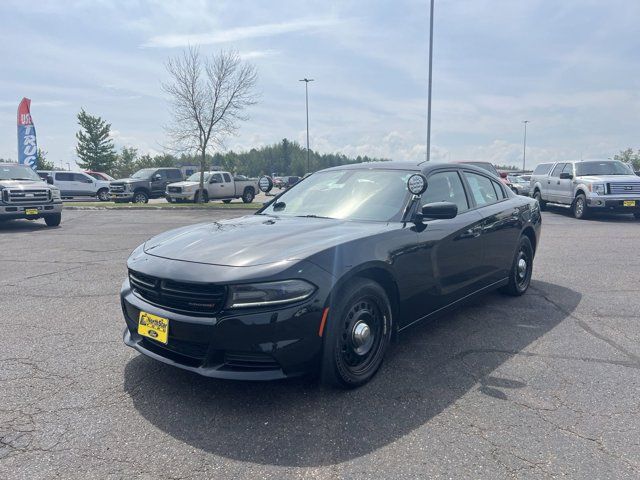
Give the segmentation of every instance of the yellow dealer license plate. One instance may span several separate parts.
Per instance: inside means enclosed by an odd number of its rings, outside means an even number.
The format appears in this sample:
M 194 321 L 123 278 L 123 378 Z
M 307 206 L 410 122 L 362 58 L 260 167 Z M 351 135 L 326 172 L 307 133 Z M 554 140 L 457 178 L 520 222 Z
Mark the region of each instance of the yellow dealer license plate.
M 38 209 L 37 208 L 33 209 L 33 208 L 31 209 L 25 209 L 25 214 L 28 215 L 38 215 L 39 213 Z
M 138 329 L 138 334 L 152 339 L 167 345 L 168 341 L 169 319 L 158 316 L 142 311 L 140 311 Z
M 623 205 L 626 207 L 635 207 L 636 205 L 636 201 L 632 200 L 628 200 L 630 201 L 623 201 Z

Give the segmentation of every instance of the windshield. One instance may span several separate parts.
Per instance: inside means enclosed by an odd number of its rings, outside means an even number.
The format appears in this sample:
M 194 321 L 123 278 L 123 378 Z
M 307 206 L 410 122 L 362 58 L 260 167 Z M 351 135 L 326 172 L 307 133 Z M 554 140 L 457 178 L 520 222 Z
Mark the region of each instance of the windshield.
M 32 169 L 21 165 L 18 164 L 14 165 L 0 165 L 0 180 L 32 180 L 43 181 Z
M 187 181 L 195 182 L 199 182 L 200 180 L 200 172 L 196 172 L 191 175 L 187 178 Z M 208 182 L 211 175 L 211 173 L 209 172 L 205 172 L 204 175 L 204 182 L 206 183 Z
M 484 162 L 463 162 L 463 163 L 481 168 L 493 174 L 494 175 L 499 177 L 499 174 L 495 167 L 492 164 Z
M 141 169 L 132 175 L 131 178 L 136 179 L 145 179 L 150 178 L 155 169 Z
M 579 162 L 575 164 L 577 176 L 600 175 L 634 175 L 634 172 L 625 164 L 619 161 L 587 161 L 585 162 Z
M 306 216 L 356 220 L 381 221 L 399 221 L 408 198 L 406 183 L 408 178 L 413 172 L 401 170 L 339 170 L 315 173 L 280 196 L 277 201 L 264 210 L 263 214 L 306 217 Z

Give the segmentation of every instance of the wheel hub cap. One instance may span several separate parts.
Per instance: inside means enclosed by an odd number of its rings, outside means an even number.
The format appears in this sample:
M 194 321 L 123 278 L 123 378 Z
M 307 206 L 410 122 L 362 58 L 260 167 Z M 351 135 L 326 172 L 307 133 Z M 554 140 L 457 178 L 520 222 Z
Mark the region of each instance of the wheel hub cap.
M 524 278 L 526 274 L 527 268 L 527 263 L 525 259 L 524 258 L 520 258 L 518 262 L 518 274 L 520 278 Z
M 370 328 L 368 324 L 362 321 L 358 321 L 354 326 L 352 330 L 352 339 L 354 347 L 354 351 L 359 355 L 365 355 L 370 349 L 373 344 L 373 336 Z

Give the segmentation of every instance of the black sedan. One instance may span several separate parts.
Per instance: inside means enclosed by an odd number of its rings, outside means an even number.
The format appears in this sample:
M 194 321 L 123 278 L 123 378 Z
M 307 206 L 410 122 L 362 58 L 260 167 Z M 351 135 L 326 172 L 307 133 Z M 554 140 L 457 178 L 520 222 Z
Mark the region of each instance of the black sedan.
M 366 383 L 378 370 L 392 338 L 415 323 L 441 315 L 469 298 L 498 288 L 510 295 L 522 295 L 528 288 L 541 227 L 541 216 L 537 201 L 515 195 L 490 173 L 471 165 L 382 162 L 337 167 L 314 173 L 278 196 L 253 215 L 230 220 L 200 224 L 166 232 L 137 247 L 128 260 L 128 277 L 122 286 L 121 301 L 126 323 L 124 343 L 154 359 L 207 376 L 231 379 L 268 380 L 319 372 L 324 382 L 343 387 L 355 387 Z M 262 190 L 270 189 L 270 178 L 264 176 L 259 182 Z

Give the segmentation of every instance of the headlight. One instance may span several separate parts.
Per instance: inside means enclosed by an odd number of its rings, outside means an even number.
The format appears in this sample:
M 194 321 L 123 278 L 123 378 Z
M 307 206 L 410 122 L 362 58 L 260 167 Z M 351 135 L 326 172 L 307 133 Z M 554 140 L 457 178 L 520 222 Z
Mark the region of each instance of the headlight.
M 598 195 L 605 195 L 606 191 L 605 190 L 605 185 L 603 184 L 595 184 L 593 185 L 592 186 L 592 192 Z
M 315 286 L 303 280 L 286 280 L 280 281 L 253 284 L 235 285 L 229 287 L 229 293 L 226 308 L 246 308 L 285 304 L 303 300 L 311 296 L 316 290 Z
M 61 194 L 59 189 L 57 188 L 51 188 L 52 195 L 52 199 L 55 200 L 57 200 L 61 199 Z
M 194 187 L 192 186 L 186 186 L 182 188 L 184 192 L 189 192 L 193 191 Z

